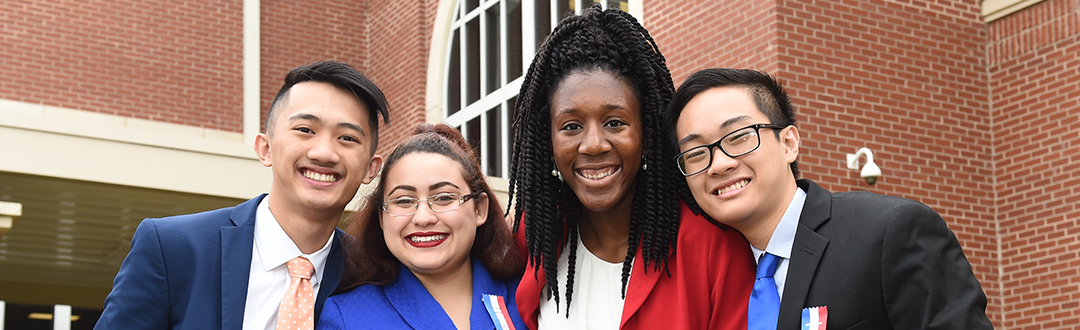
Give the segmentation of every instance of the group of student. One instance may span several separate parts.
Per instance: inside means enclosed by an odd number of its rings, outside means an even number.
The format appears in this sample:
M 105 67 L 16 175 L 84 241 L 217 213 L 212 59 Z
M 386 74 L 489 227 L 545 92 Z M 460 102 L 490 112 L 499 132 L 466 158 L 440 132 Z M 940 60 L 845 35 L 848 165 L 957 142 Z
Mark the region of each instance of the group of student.
M 292 69 L 272 103 L 265 129 L 256 139 L 255 152 L 274 174 L 270 192 L 230 208 L 141 222 L 95 329 L 990 329 L 985 296 L 955 237 L 938 214 L 917 201 L 862 192 L 832 193 L 799 176 L 797 164 L 800 142 L 794 110 L 777 80 L 757 70 L 708 69 L 692 74 L 676 91 L 661 53 L 647 31 L 629 14 L 595 5 L 582 14 L 563 19 L 540 47 L 523 81 L 517 104 L 509 186 L 513 212 L 505 212 L 482 172 L 476 153 L 456 129 L 440 124 L 421 124 L 386 156 L 376 154 L 379 119 L 390 122 L 386 97 L 371 81 L 346 64 L 327 60 Z M 336 228 L 350 199 L 379 175 L 379 180 L 363 208 L 348 215 L 346 231 Z

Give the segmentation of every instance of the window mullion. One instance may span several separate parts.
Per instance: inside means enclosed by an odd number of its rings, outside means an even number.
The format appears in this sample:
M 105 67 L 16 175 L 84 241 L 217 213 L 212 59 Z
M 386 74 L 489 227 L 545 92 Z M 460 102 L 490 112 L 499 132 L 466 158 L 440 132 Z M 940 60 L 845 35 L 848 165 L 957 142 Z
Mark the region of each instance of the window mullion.
M 459 53 L 458 61 L 460 75 L 459 76 L 459 92 L 460 96 L 459 101 L 459 113 L 467 108 L 468 100 L 467 93 L 468 87 L 467 54 L 468 50 L 466 42 L 467 38 L 466 24 L 469 20 L 465 19 L 463 13 L 461 22 L 463 23 L 458 26 L 459 45 L 458 49 Z M 463 12 L 464 0 L 458 2 L 460 3 Z
M 508 151 L 513 147 L 509 145 L 509 132 L 510 128 L 509 117 L 509 111 L 514 111 L 509 108 L 509 103 L 504 100 L 501 104 L 499 111 L 501 112 L 499 117 L 500 119 L 499 127 L 504 128 L 499 137 L 501 141 L 500 145 L 504 148 L 504 152 L 501 153 L 503 159 L 500 160 L 501 173 L 507 177 L 509 174 L 510 153 Z
M 535 15 L 531 12 L 536 6 L 535 0 L 522 0 L 521 4 L 522 8 L 522 77 L 528 69 L 534 57 L 536 49 L 536 26 Z
M 489 134 L 487 134 L 488 122 L 492 118 L 489 114 L 490 110 L 485 110 L 480 117 L 480 126 L 484 132 L 479 133 L 481 145 L 480 151 L 481 165 L 481 169 L 487 176 L 488 169 L 491 167 L 487 165 L 494 160 L 490 159 L 490 152 L 488 152 L 489 148 L 492 148 L 491 143 L 489 140 Z
M 487 85 L 487 64 L 489 61 L 487 54 L 488 43 L 487 36 L 488 22 L 487 15 L 483 15 L 487 12 L 487 6 L 479 6 L 478 11 L 482 13 L 475 19 L 479 19 L 479 32 L 478 34 L 479 40 L 475 41 L 478 42 L 480 47 L 479 52 L 480 59 L 479 70 L 479 76 L 480 82 L 479 86 L 480 90 L 480 98 L 483 98 L 487 96 L 486 91 L 488 90 Z
M 559 17 L 558 2 L 563 0 L 554 0 L 550 2 L 550 20 L 551 18 L 550 25 L 551 29 L 558 25 Z M 550 34 L 550 30 L 545 32 L 545 34 Z
M 499 29 L 500 47 L 499 52 L 500 60 L 499 87 L 504 86 L 508 78 L 508 48 L 510 41 L 507 35 L 508 30 L 507 26 L 509 13 L 505 1 L 500 1 Z

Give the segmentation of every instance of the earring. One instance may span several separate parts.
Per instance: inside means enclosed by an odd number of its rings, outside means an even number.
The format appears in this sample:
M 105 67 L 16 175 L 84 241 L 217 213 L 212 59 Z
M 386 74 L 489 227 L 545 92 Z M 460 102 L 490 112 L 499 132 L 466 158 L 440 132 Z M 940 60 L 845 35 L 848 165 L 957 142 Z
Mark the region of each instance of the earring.
M 645 154 L 642 154 L 641 159 L 642 157 L 642 169 L 643 171 L 647 170 L 647 160 Z
M 553 163 L 553 169 L 551 173 L 551 174 L 553 177 L 557 177 L 560 181 L 564 181 L 563 177 L 562 177 L 561 173 Z

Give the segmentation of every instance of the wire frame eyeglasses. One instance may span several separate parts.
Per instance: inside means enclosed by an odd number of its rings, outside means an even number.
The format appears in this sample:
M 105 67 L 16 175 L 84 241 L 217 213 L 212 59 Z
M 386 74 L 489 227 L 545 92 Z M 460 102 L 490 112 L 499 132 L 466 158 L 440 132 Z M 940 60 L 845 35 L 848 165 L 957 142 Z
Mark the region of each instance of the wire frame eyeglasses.
M 383 211 L 397 217 L 413 215 L 417 212 L 421 201 L 426 202 L 431 210 L 438 213 L 448 212 L 459 209 L 460 205 L 478 195 L 478 193 L 463 194 L 451 193 L 440 193 L 425 199 L 420 199 L 409 197 L 402 197 L 386 201 L 382 205 Z
M 713 149 L 718 148 L 727 156 L 733 158 L 740 157 L 756 150 L 760 145 L 759 129 L 764 128 L 782 129 L 786 127 L 770 124 L 755 124 L 740 128 L 725 135 L 714 143 L 693 147 L 676 155 L 675 160 L 680 171 L 683 175 L 689 177 L 704 171 L 710 167 L 713 156 Z

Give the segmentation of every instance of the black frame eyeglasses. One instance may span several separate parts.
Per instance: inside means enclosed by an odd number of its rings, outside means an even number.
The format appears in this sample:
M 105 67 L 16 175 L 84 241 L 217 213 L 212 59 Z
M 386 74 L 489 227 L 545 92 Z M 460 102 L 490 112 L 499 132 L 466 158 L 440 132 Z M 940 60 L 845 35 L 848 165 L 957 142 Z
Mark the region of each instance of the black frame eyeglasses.
M 728 157 L 735 158 L 751 153 L 760 147 L 761 140 L 759 132 L 761 128 L 783 129 L 788 126 L 768 124 L 753 124 L 735 130 L 725 135 L 715 142 L 691 148 L 678 154 L 674 158 L 681 173 L 687 177 L 695 175 L 704 171 L 710 167 L 713 157 L 713 149 L 718 148 Z
M 479 195 L 479 192 L 469 193 L 470 194 L 443 193 L 432 195 L 425 199 L 419 199 L 411 197 L 403 197 L 392 199 L 382 203 L 382 210 L 391 215 L 397 217 L 411 216 L 417 212 L 421 201 L 426 202 L 432 211 L 438 213 L 450 212 L 459 209 L 462 204 L 471 199 Z M 399 211 L 408 213 L 398 213 Z

